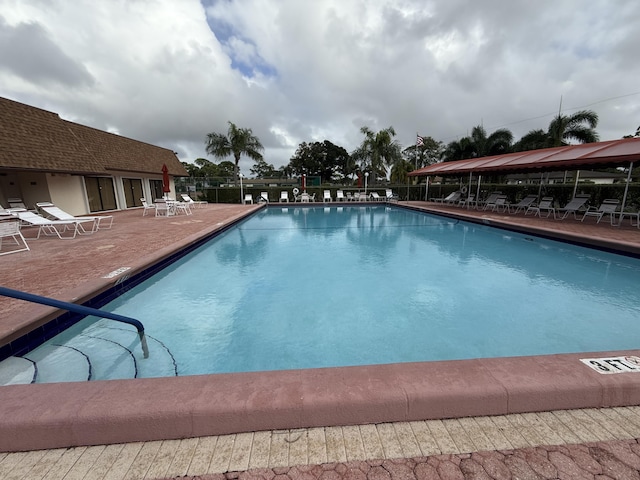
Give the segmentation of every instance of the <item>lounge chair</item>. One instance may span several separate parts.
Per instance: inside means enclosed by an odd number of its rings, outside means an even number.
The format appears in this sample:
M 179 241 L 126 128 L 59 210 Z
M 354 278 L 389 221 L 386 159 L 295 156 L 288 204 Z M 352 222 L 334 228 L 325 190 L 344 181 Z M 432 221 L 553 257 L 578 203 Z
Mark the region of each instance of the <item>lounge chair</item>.
M 458 203 L 458 206 L 463 207 L 467 207 L 465 208 L 469 209 L 471 205 L 476 205 L 475 194 L 471 194 L 466 197 L 461 198 Z
M 516 214 L 520 212 L 520 211 L 524 211 L 535 203 L 538 197 L 537 195 L 528 195 L 521 200 L 517 204 L 509 205 L 508 209 L 510 214 Z
M 16 217 L 12 215 L 2 215 L 0 218 L 0 256 L 3 255 L 25 251 L 29 251 L 30 249 L 25 239 L 20 230 L 20 220 Z M 2 249 L 3 239 L 11 238 L 17 247 L 3 252 Z
M 478 201 L 476 207 L 478 210 L 482 208 L 483 209 L 488 204 L 494 204 L 497 198 L 498 197 L 502 195 L 502 191 L 494 191 L 483 201 Z
M 279 202 L 290 202 L 289 196 L 287 191 L 281 191 L 280 198 Z
M 323 202 L 332 202 L 332 199 L 330 190 L 324 190 L 323 193 Z
M 187 194 L 181 194 L 181 195 L 183 202 L 188 203 L 190 207 L 202 207 L 209 203 L 206 201 L 195 201 Z
M 385 192 L 386 200 L 389 202 L 397 202 L 399 199 L 398 195 L 393 193 L 394 192 L 390 189 L 386 189 Z
M 542 211 L 547 212 L 546 218 L 553 214 L 554 219 L 556 219 L 556 210 L 554 206 L 554 201 L 553 197 L 543 197 L 539 203 L 540 204 L 529 206 L 525 212 L 525 216 L 531 213 L 535 216 L 536 215 L 542 217 Z
M 17 198 L 15 197 L 13 198 L 8 198 L 7 201 L 8 204 L 10 209 L 17 208 L 22 208 L 26 210 L 27 210 L 27 208 L 25 204 L 21 198 Z
M 577 221 L 577 214 L 581 209 L 585 209 L 585 206 L 590 198 L 590 195 L 586 194 L 581 194 L 583 195 L 578 195 L 569 202 L 566 206 L 562 208 L 557 212 L 565 212 L 561 218 L 563 221 L 571 213 Z
M 50 218 L 56 220 L 94 220 L 93 226 L 90 232 L 82 231 L 78 233 L 92 233 L 100 229 L 111 229 L 113 221 L 113 215 L 95 216 L 86 216 L 76 217 L 64 211 L 50 202 L 42 202 L 36 203 L 36 207 L 43 212 Z
M 87 233 L 81 223 L 89 222 L 93 223 L 94 219 L 81 220 L 83 219 L 67 220 L 51 220 L 29 211 L 18 211 L 14 213 L 21 221 L 23 225 L 38 227 L 38 232 L 35 239 L 39 239 L 41 234 L 49 236 L 54 235 L 61 239 L 74 239 L 79 232 Z M 69 230 L 73 232 L 71 236 L 64 236 L 62 233 Z
M 380 201 L 385 200 L 376 192 L 371 192 L 370 195 L 370 199 L 374 201 Z
M 263 192 L 265 191 L 261 192 L 259 198 L 258 197 L 258 202 L 264 202 L 269 203 L 269 201 L 268 192 Z
M 253 198 L 251 194 L 247 193 L 244 197 L 243 204 L 247 204 L 248 203 L 253 204 Z
M 602 203 L 599 208 L 591 207 L 587 209 L 583 216 L 581 220 L 582 222 L 588 216 L 592 216 L 596 218 L 598 224 L 604 215 L 609 215 L 611 225 L 614 225 L 616 214 L 619 207 L 620 201 L 616 199 L 605 199 Z
M 431 200 L 435 202 L 440 203 L 453 204 L 458 202 L 461 197 L 462 193 L 461 191 L 456 191 L 451 193 L 447 196 L 443 198 L 432 198 Z
M 506 210 L 508 209 L 507 196 L 505 195 L 496 195 L 491 201 L 487 200 L 484 205 L 483 210 L 500 211 L 500 209 Z
M 347 200 L 346 199 L 342 190 L 337 190 L 336 195 L 336 202 L 343 201 Z

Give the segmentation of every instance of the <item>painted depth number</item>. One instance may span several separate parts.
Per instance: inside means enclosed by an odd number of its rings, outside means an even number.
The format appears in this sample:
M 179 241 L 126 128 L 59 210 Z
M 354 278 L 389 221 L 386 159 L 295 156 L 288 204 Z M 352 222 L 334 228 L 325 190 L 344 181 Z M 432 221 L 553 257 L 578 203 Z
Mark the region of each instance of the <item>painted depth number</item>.
M 602 374 L 610 374 L 636 372 L 640 372 L 640 357 L 634 356 L 622 356 L 618 357 L 601 358 L 585 359 L 580 359 L 580 361 L 598 372 Z

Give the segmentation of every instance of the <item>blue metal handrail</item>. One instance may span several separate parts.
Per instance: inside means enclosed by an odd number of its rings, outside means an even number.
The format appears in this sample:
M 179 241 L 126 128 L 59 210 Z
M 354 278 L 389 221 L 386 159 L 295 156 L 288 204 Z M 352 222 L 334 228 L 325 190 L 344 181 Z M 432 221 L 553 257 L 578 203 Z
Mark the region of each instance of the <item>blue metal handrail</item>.
M 40 304 L 51 306 L 83 315 L 90 315 L 105 318 L 135 326 L 139 335 L 143 352 L 144 358 L 148 358 L 149 354 L 143 324 L 139 321 L 135 319 L 89 307 L 37 295 L 8 288 L 0 286 L 0 295 Z

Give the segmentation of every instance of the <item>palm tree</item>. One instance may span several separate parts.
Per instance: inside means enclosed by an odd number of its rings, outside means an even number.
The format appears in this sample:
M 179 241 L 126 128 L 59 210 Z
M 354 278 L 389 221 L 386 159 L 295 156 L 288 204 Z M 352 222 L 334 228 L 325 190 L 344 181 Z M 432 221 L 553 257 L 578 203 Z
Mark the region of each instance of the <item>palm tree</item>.
M 569 116 L 563 115 L 559 115 L 553 119 L 549 126 L 548 133 L 550 142 L 550 146 L 555 147 L 564 145 L 568 145 L 571 139 L 580 143 L 588 143 L 597 142 L 600 138 L 595 131 L 598 121 L 598 116 L 596 112 L 584 110 L 586 111 L 579 111 Z
M 556 147 L 567 145 L 572 141 L 580 143 L 590 143 L 599 141 L 599 137 L 595 129 L 598 122 L 598 115 L 594 111 L 587 110 L 577 112 L 572 115 L 564 115 L 560 114 L 554 117 L 550 123 L 547 132 L 540 130 L 533 130 L 526 134 L 514 147 L 518 151 L 523 151 L 543 148 Z
M 444 161 L 449 161 L 504 154 L 510 152 L 512 148 L 513 135 L 509 129 L 499 129 L 488 136 L 485 129 L 481 124 L 472 129 L 471 136 L 464 137 L 458 141 L 450 142 L 447 146 L 442 155 Z
M 239 128 L 233 123 L 229 121 L 229 127 L 227 135 L 219 133 L 210 133 L 207 135 L 206 148 L 207 153 L 218 158 L 224 158 L 233 155 L 235 160 L 234 175 L 234 181 L 238 183 L 239 161 L 242 154 L 246 155 L 255 161 L 261 160 L 263 158 L 261 153 L 264 149 L 258 137 L 254 136 L 250 128 Z
M 374 174 L 373 181 L 379 176 L 386 178 L 386 166 L 390 166 L 402 160 L 401 149 L 399 144 L 392 138 L 397 134 L 392 126 L 375 133 L 366 126 L 359 130 L 366 136 L 361 145 L 353 154 L 353 158 L 361 162 L 361 167 L 363 171 L 368 171 Z

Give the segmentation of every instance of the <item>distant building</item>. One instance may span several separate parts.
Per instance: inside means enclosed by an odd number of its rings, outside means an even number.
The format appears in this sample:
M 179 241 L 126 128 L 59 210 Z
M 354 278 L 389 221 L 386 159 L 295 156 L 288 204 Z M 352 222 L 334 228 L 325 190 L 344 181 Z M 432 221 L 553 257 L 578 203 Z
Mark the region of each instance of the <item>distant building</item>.
M 7 207 L 7 198 L 21 198 L 29 208 L 39 202 L 50 201 L 72 214 L 80 215 L 92 212 L 126 209 L 141 206 L 140 198 L 145 197 L 150 200 L 163 196 L 162 179 L 162 166 L 166 165 L 170 179 L 171 192 L 175 194 L 174 177 L 188 175 L 175 153 L 171 150 L 117 135 L 61 119 L 58 114 L 0 97 L 0 205 Z
M 511 174 L 506 176 L 507 184 L 539 184 L 542 178 L 545 183 L 550 184 L 575 183 L 576 171 L 556 171 L 554 172 L 547 172 L 541 175 L 540 173 L 530 174 Z M 578 171 L 578 182 L 587 182 L 597 184 L 612 184 L 625 181 L 627 177 L 626 174 L 619 173 L 583 170 Z

